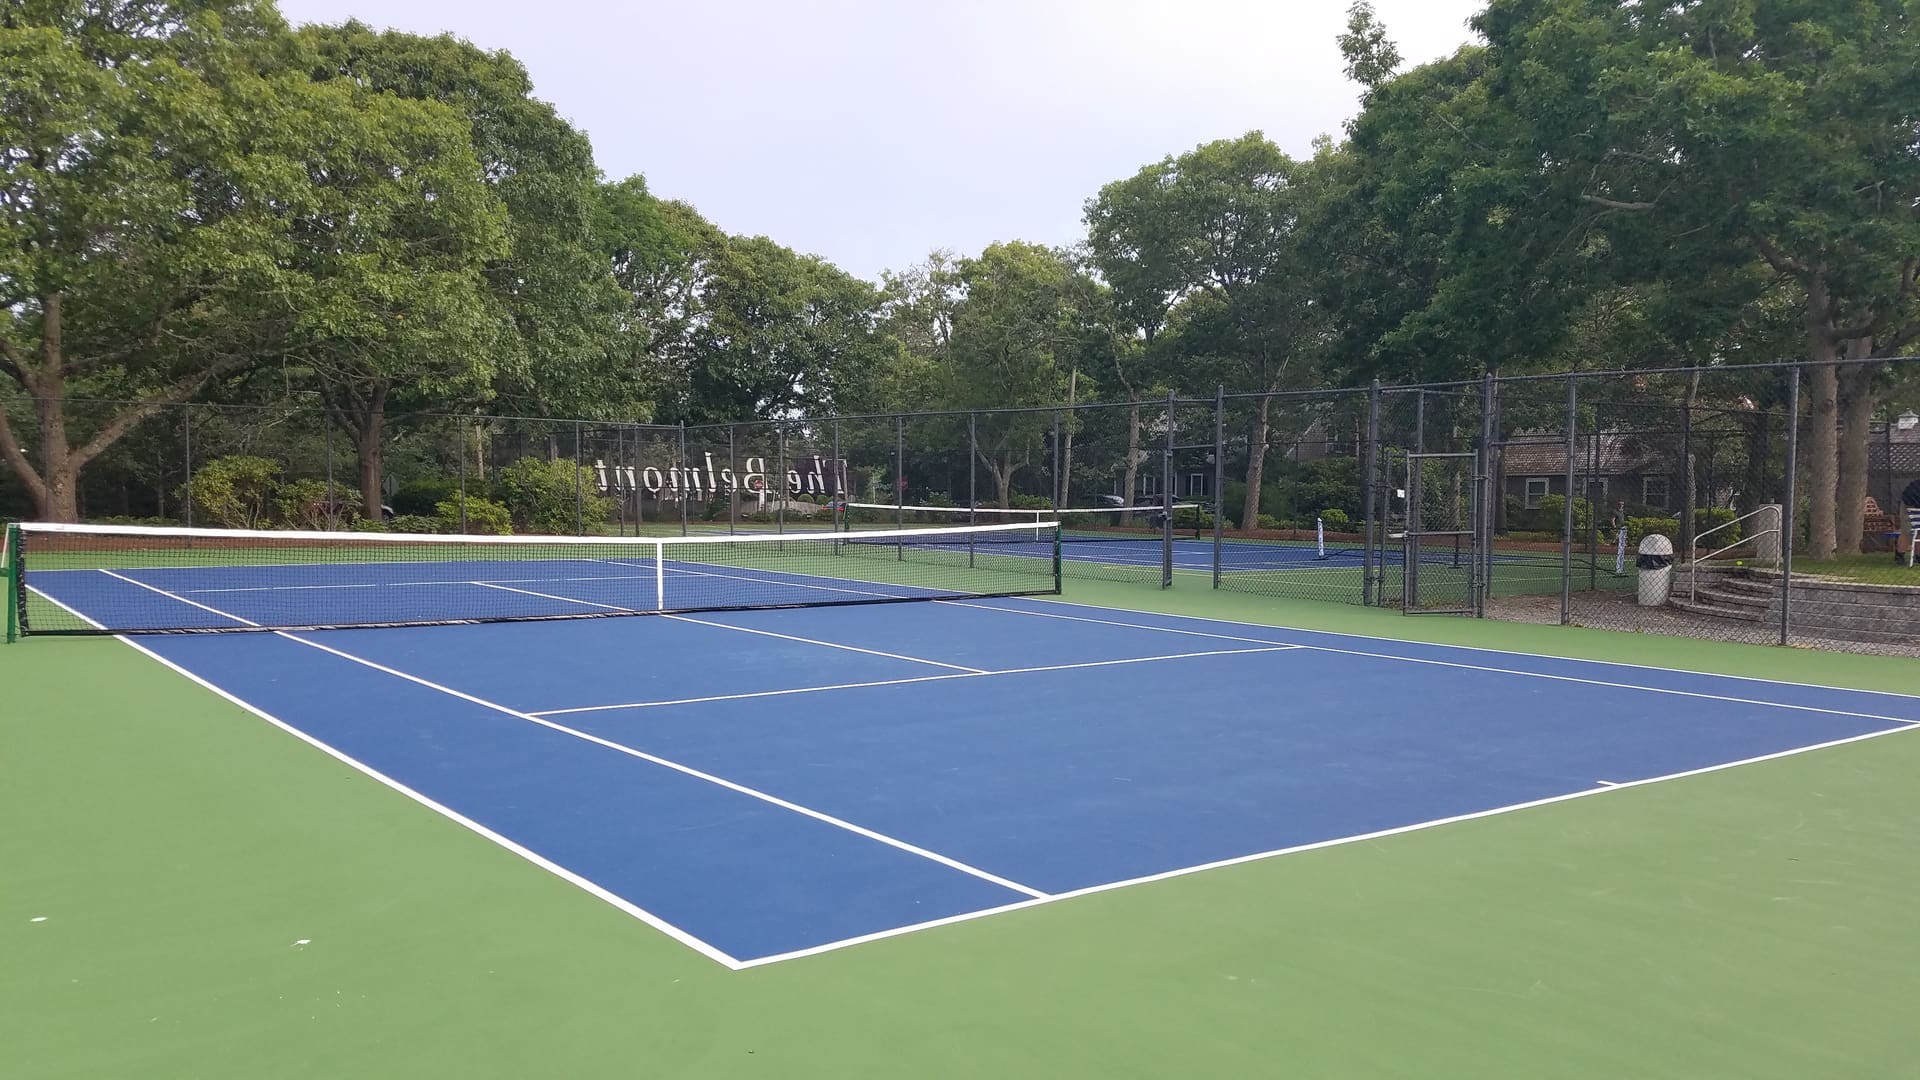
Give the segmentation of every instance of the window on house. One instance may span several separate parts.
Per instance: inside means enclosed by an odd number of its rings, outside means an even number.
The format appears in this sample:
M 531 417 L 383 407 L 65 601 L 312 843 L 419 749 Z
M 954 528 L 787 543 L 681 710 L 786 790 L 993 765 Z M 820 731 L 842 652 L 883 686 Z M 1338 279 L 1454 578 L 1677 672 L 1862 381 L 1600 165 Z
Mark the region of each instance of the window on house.
M 1605 477 L 1587 479 L 1585 489 L 1585 497 L 1594 504 L 1604 504 L 1607 498 L 1608 484 Z
M 1533 477 L 1525 479 L 1525 508 L 1530 509 L 1538 509 L 1544 497 L 1549 494 L 1550 482 L 1548 478 L 1542 477 Z
M 1661 476 L 1648 476 L 1643 478 L 1642 502 L 1647 506 L 1660 509 L 1668 509 L 1668 478 Z
M 1142 471 L 1138 478 L 1139 496 L 1152 496 L 1158 494 L 1158 476 L 1150 472 Z
M 1192 497 L 1204 497 L 1208 495 L 1208 489 L 1209 477 L 1205 472 L 1194 472 L 1190 474 L 1187 496 Z

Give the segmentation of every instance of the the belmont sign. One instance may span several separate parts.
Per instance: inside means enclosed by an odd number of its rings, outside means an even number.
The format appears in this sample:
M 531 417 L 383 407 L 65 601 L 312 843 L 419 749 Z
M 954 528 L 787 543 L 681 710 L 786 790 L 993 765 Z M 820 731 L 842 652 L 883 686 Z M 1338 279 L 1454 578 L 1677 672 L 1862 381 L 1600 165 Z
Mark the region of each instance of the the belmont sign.
M 779 485 L 777 472 L 770 483 L 767 458 L 755 456 L 745 458 L 739 471 L 729 462 L 716 462 L 713 453 L 705 453 L 703 460 L 664 468 L 655 466 L 609 465 L 597 459 L 592 466 L 600 492 L 626 498 L 636 494 L 669 501 L 745 494 L 764 503 Z M 817 454 L 786 461 L 785 488 L 788 497 L 803 495 L 838 495 L 847 492 L 847 462 L 843 459 L 827 459 Z

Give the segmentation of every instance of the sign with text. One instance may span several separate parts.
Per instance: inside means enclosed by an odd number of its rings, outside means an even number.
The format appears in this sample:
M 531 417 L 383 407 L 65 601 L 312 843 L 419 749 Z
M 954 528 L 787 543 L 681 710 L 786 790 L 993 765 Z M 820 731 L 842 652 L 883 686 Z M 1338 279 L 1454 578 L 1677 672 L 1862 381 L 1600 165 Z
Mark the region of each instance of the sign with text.
M 737 473 L 730 463 L 716 463 L 713 453 L 705 453 L 702 461 L 663 468 L 657 466 L 609 465 L 597 458 L 592 465 L 598 489 L 603 493 L 623 498 L 637 494 L 666 501 L 746 494 L 764 504 L 779 486 L 779 476 L 769 479 L 768 460 L 762 456 L 746 457 Z M 817 454 L 786 461 L 785 490 L 788 497 L 803 495 L 843 495 L 847 490 L 847 463 L 845 459 L 827 459 Z

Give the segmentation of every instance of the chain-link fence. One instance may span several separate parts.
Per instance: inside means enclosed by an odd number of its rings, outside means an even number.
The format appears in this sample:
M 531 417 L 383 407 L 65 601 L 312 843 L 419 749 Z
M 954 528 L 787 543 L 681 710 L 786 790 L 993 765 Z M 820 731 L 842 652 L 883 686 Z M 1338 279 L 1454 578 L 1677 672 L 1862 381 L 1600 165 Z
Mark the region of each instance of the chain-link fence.
M 643 535 L 906 527 L 1062 520 L 1065 575 L 1381 607 L 1416 615 L 1451 614 L 1738 641 L 1915 653 L 1920 577 L 1909 552 L 1920 496 L 1920 361 L 1876 361 L 1818 381 L 1815 366 L 1774 365 L 1490 378 L 1459 384 L 1161 398 L 1041 408 L 746 421 L 690 428 L 480 415 L 352 415 L 306 397 L 263 406 L 199 405 L 158 408 L 81 469 L 76 504 L 83 520 L 225 527 Z M 61 401 L 71 431 L 99 430 L 127 402 Z M 0 517 L 33 517 L 37 505 L 12 469 L 0 470 Z M 9 425 L 40 465 L 36 404 L 7 400 Z M 1817 440 L 1814 417 L 1836 417 L 1833 438 Z

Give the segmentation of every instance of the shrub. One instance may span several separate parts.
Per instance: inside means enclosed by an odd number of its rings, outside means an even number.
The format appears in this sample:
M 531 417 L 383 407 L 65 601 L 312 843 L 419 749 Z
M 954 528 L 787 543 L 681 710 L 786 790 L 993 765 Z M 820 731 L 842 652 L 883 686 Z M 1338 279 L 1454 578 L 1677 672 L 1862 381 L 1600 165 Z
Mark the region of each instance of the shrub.
M 1629 517 L 1626 522 L 1629 554 L 1636 551 L 1641 539 L 1650 534 L 1660 534 L 1677 541 L 1679 523 L 1676 519 L 1663 517 Z
M 1256 528 L 1263 530 L 1277 530 L 1283 527 L 1283 523 L 1276 517 L 1269 514 L 1258 514 L 1256 520 Z
M 387 501 L 396 515 L 429 517 L 435 513 L 435 507 L 441 502 L 459 498 L 459 486 L 457 481 L 444 478 L 434 478 L 409 481 L 398 488 Z
M 423 515 L 411 514 L 400 514 L 385 523 L 386 527 L 383 531 L 405 534 L 426 534 L 450 531 L 442 529 L 440 519 Z
M 1696 508 L 1694 526 L 1696 536 L 1722 525 L 1728 525 L 1707 539 L 1706 544 L 1713 548 L 1725 547 L 1741 540 L 1743 533 L 1742 525 L 1729 525 L 1738 516 L 1731 508 Z
M 577 526 L 595 527 L 612 519 L 614 501 L 597 493 L 597 482 L 591 471 L 570 461 L 523 458 L 500 472 L 494 480 L 494 491 L 511 516 L 513 528 L 522 532 L 554 535 L 575 533 Z M 467 499 L 470 532 L 474 517 L 473 507 L 476 499 Z
M 1009 501 L 1009 507 L 1013 509 L 1026 510 L 1047 510 L 1052 508 L 1052 502 L 1045 497 L 1028 495 L 1013 495 Z
M 1329 528 L 1350 526 L 1351 520 L 1345 510 L 1336 508 L 1322 509 L 1317 516 Z
M 511 513 L 506 506 L 494 501 L 469 496 L 465 502 L 465 535 L 509 535 L 514 531 Z M 458 501 L 450 500 L 435 504 L 435 518 L 430 519 L 432 527 L 424 531 L 451 533 L 462 533 L 461 522 L 462 507 Z
M 231 456 L 210 460 L 194 471 L 190 484 L 181 490 L 182 502 L 190 496 L 197 518 L 196 523 L 225 528 L 261 528 L 267 526 L 275 509 L 275 496 L 282 470 L 278 463 L 263 458 L 247 456 Z
M 338 527 L 346 520 L 356 517 L 360 504 L 360 495 L 357 489 L 314 479 L 302 479 L 280 483 L 274 493 L 275 525 L 291 529 L 316 530 Z

